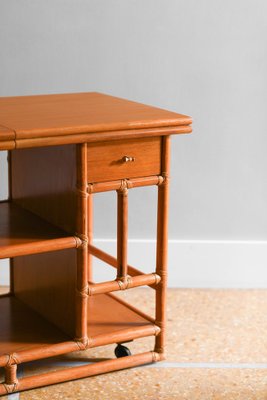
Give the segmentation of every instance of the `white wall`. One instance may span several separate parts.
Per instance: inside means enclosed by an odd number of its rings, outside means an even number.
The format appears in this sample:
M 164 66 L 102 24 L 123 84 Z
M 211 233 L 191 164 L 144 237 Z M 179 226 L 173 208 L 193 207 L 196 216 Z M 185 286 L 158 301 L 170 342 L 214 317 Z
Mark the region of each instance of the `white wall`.
M 267 138 L 265 125 L 267 98 L 267 25 L 266 21 L 267 3 L 263 0 L 95 0 L 11 0 L 0 2 L 0 96 L 79 91 L 100 91 L 191 115 L 194 119 L 194 135 L 173 138 L 172 157 L 172 180 L 170 212 L 170 238 L 174 240 L 199 241 L 225 241 L 264 242 L 267 238 L 267 163 L 266 152 Z M 145 190 L 142 195 L 131 192 L 131 211 L 137 219 L 132 222 L 131 238 L 154 238 L 154 192 Z M 105 199 L 100 196 L 95 208 L 97 221 L 96 236 L 104 238 L 114 237 L 113 218 L 109 224 L 110 212 Z M 235 282 L 242 278 L 236 271 Z M 229 251 L 228 262 L 233 262 Z M 200 282 L 205 281 L 200 271 Z M 143 204 L 143 195 L 147 201 Z

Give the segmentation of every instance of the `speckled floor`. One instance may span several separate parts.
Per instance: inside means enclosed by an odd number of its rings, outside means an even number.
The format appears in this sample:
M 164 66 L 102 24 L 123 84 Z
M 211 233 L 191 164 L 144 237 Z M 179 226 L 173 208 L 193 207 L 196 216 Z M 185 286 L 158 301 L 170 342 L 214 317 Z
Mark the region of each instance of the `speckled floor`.
M 167 311 L 168 315 L 167 360 L 157 364 L 107 374 L 8 396 L 6 399 L 20 400 L 41 399 L 90 399 L 94 400 L 147 399 L 159 399 L 219 400 L 223 399 L 232 400 L 267 400 L 267 290 L 169 289 L 168 294 Z M 24 376 L 59 368 L 64 368 L 90 359 L 114 357 L 114 346 L 105 346 L 82 353 L 73 353 L 63 357 L 24 365 L 20 373 Z M 152 302 L 153 298 L 153 291 L 141 288 L 120 294 L 149 314 L 153 314 Z M 153 338 L 145 338 L 127 344 L 133 353 L 153 349 Z

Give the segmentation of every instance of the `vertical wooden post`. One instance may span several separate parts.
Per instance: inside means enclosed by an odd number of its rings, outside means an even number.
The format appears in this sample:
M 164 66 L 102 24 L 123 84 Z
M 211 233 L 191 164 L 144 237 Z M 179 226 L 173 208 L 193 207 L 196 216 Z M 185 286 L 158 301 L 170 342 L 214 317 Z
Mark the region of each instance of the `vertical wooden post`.
M 13 386 L 12 390 L 15 390 L 16 388 L 16 384 L 18 383 L 17 374 L 17 365 L 15 364 L 8 364 L 5 368 L 5 380 L 4 384 L 8 386 Z
M 7 154 L 8 170 L 8 201 L 11 202 L 12 200 L 12 169 L 11 171 L 12 165 L 12 153 L 10 149 Z M 10 259 L 9 260 L 9 290 L 10 294 L 14 294 L 14 267 L 13 258 L 12 258 Z
M 117 279 L 125 281 L 127 277 L 127 253 L 128 231 L 128 191 L 127 187 L 122 185 L 121 189 L 117 190 Z
M 77 236 L 81 239 L 82 243 L 77 250 L 77 278 L 76 287 L 77 291 L 76 304 L 76 340 L 86 345 L 88 341 L 87 330 L 87 309 L 88 287 L 88 265 L 87 261 L 88 255 L 88 204 L 87 181 L 87 143 L 77 145 L 77 224 Z
M 156 273 L 161 277 L 161 281 L 157 286 L 155 291 L 156 297 L 156 323 L 161 329 L 161 331 L 155 340 L 155 351 L 164 354 L 165 340 L 166 318 L 166 300 L 167 278 L 167 261 L 168 239 L 168 213 L 169 185 L 170 141 L 170 136 L 166 136 L 162 138 L 162 175 L 164 178 L 163 182 L 158 187 L 158 201 L 157 224 L 157 239 L 156 262 Z
M 8 171 L 8 201 L 12 201 L 12 152 L 10 149 L 7 153 Z
M 88 244 L 93 244 L 93 194 L 91 193 L 89 193 L 88 198 Z M 92 254 L 88 253 L 88 261 L 87 259 L 88 265 L 88 282 L 92 282 L 93 280 L 93 273 L 92 266 L 93 258 Z

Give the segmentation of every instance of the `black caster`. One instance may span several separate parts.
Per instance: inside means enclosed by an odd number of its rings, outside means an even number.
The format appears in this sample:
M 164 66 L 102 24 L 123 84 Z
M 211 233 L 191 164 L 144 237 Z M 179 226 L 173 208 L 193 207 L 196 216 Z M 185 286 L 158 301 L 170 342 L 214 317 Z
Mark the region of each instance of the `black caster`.
M 129 356 L 131 355 L 131 351 L 126 346 L 119 344 L 118 344 L 115 349 L 114 352 L 116 357 L 119 358 Z

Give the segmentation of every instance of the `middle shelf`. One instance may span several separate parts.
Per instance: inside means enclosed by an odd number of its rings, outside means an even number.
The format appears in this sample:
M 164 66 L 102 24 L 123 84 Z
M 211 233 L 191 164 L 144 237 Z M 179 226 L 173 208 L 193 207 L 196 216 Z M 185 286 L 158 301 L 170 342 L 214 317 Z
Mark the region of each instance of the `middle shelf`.
M 11 202 L 0 202 L 0 259 L 6 258 L 10 258 L 23 255 L 42 253 L 42 252 L 59 250 L 73 248 L 77 247 L 77 243 L 74 236 L 71 236 L 62 230 L 56 227 L 34 214 Z

